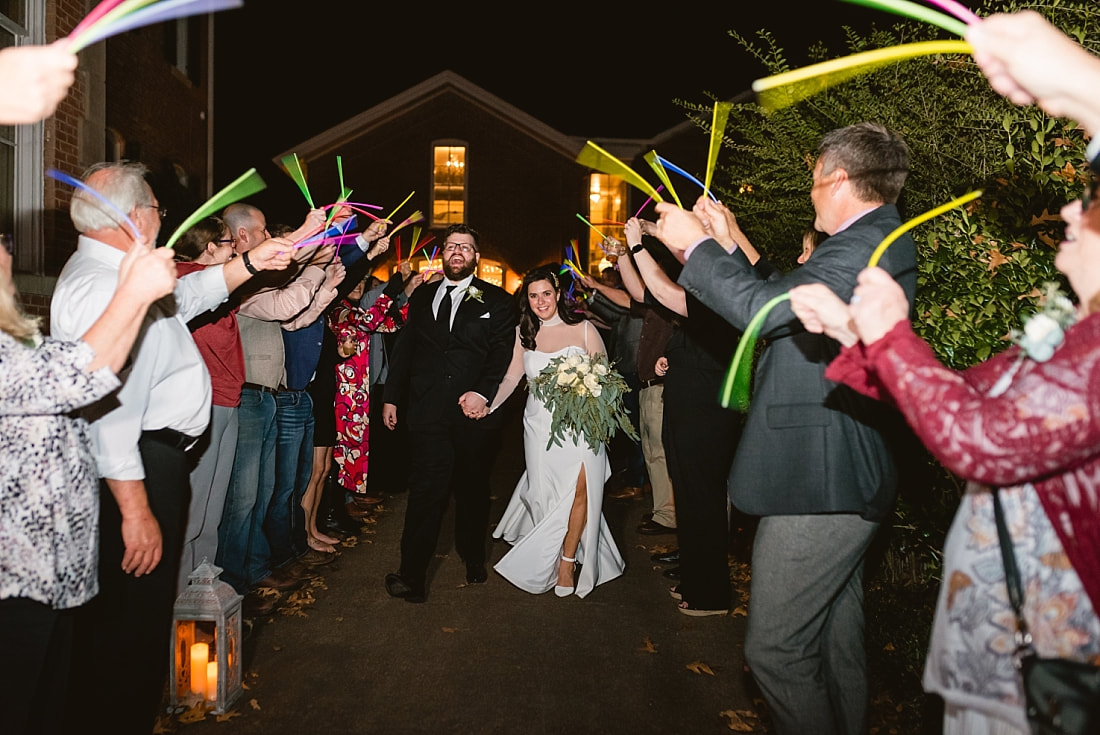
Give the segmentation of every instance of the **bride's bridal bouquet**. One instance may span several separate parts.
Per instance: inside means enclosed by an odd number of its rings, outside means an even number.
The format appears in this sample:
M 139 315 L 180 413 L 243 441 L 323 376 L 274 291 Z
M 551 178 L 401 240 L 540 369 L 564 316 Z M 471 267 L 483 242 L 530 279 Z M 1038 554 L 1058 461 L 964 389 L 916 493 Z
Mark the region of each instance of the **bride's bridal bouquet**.
M 598 451 L 600 444 L 607 444 L 618 430 L 622 430 L 633 439 L 638 439 L 623 403 L 623 395 L 630 390 L 621 374 L 615 370 L 605 355 L 574 354 L 555 358 L 530 382 L 530 390 L 547 408 L 552 416 L 551 429 L 547 449 L 556 443 L 561 446 L 566 432 L 582 437 L 592 451 Z

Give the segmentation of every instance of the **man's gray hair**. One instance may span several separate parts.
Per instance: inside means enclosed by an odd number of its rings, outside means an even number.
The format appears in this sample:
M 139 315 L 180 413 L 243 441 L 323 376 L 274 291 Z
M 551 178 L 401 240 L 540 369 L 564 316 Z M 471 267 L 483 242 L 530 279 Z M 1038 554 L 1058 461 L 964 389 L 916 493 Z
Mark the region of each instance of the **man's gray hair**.
M 98 175 L 94 189 L 121 212 L 127 215 L 138 205 L 153 206 L 152 191 L 145 179 L 148 170 L 142 163 L 123 161 L 95 164 L 87 169 L 81 179 L 86 183 L 91 176 Z M 92 195 L 79 189 L 73 194 L 70 205 L 70 216 L 76 230 L 82 233 L 107 229 L 121 229 L 125 226 L 119 215 Z
M 257 214 L 261 213 L 259 209 L 247 203 L 237 202 L 226 207 L 222 214 L 222 219 L 229 228 L 231 235 L 235 237 L 238 228 L 243 227 L 247 229 L 253 226 Z
M 862 122 L 829 132 L 823 138 L 818 147 L 819 159 L 822 163 L 822 174 L 828 175 L 837 168 L 845 169 L 857 196 L 863 201 L 872 202 L 896 203 L 909 171 L 909 148 L 901 137 L 878 123 Z

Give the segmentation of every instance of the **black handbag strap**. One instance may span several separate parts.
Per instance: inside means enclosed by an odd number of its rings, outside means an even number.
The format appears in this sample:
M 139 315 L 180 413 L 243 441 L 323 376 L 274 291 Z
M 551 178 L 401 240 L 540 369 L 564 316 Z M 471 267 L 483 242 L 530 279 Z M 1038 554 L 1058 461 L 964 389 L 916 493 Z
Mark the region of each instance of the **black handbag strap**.
M 1017 619 L 1017 656 L 1031 647 L 1031 636 L 1023 613 L 1024 595 L 1017 565 L 999 496 L 999 490 L 994 489 L 992 493 L 992 500 L 1002 558 L 1004 564 L 1008 597 Z

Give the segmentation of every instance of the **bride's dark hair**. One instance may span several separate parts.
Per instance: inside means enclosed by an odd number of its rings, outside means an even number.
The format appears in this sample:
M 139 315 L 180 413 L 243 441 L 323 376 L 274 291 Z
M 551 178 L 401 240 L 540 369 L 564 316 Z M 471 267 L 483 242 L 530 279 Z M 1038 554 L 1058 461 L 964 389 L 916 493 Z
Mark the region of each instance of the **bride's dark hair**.
M 529 306 L 528 291 L 530 284 L 539 281 L 548 281 L 557 293 L 557 313 L 566 324 L 577 324 L 585 318 L 575 311 L 572 304 L 566 297 L 567 290 L 564 275 L 559 274 L 560 267 L 554 264 L 548 264 L 534 268 L 524 276 L 521 286 L 516 293 L 516 297 L 521 316 L 519 321 L 521 345 L 530 351 L 536 348 L 536 339 L 541 323 Z

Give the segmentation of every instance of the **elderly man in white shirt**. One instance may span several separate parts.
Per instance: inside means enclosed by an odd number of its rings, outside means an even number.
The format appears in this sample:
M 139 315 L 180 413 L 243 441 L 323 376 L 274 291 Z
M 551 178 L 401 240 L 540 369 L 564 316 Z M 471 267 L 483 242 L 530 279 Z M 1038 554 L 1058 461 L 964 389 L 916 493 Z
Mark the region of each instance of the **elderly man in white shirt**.
M 189 495 L 185 450 L 205 430 L 210 414 L 211 392 L 208 372 L 187 328 L 187 320 L 226 301 L 228 294 L 261 270 L 282 269 L 291 262 L 290 241 L 272 240 L 242 258 L 180 278 L 174 294 L 150 307 L 142 333 L 134 345 L 129 365 L 118 375 L 124 384 L 117 392 L 93 405 L 87 416 L 101 482 L 100 594 L 78 618 L 77 650 L 88 657 L 74 660 L 74 674 L 82 683 L 80 689 L 97 702 L 126 701 L 127 706 L 120 709 L 116 732 L 151 732 L 165 681 L 176 578 Z M 116 208 L 117 212 L 80 189 L 73 196 L 69 215 L 80 234 L 77 249 L 60 274 L 51 305 L 51 335 L 59 339 L 75 339 L 101 315 L 117 286 L 119 262 L 135 237 L 154 242 L 163 216 L 140 163 L 112 163 L 93 166 L 83 180 Z M 94 671 L 80 668 L 85 661 L 96 662 Z M 138 232 L 125 223 L 119 213 L 126 213 Z

